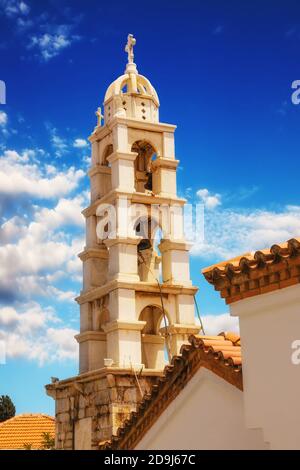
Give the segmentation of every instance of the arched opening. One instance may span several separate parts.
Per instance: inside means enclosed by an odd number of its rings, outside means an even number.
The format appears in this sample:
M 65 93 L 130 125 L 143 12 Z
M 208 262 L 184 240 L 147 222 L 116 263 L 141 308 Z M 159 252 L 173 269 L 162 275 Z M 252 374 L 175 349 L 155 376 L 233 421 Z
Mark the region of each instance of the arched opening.
M 142 362 L 145 364 L 146 368 L 163 369 L 168 361 L 168 355 L 165 334 L 161 333 L 160 329 L 169 325 L 169 320 L 166 312 L 160 306 L 154 305 L 149 305 L 143 309 L 139 317 L 139 321 L 145 321 L 146 323 L 142 332 Z
M 107 160 L 109 156 L 113 153 L 113 146 L 114 145 L 111 144 L 107 145 L 103 153 L 102 164 L 104 166 L 110 167 L 111 165 Z
M 134 227 L 135 235 L 142 238 L 137 247 L 138 259 L 138 271 L 141 282 L 151 282 L 155 283 L 160 281 L 160 268 L 161 258 L 157 246 L 157 234 L 161 234 L 158 222 L 154 219 L 149 217 L 141 217 L 136 222 Z
M 109 322 L 110 318 L 108 307 L 108 303 L 109 299 L 108 296 L 106 296 L 100 299 L 99 299 L 94 302 L 93 317 L 93 328 L 91 328 L 95 331 L 104 331 L 103 328 L 104 325 Z
M 164 319 L 164 313 L 161 307 L 159 307 L 155 305 L 149 305 L 142 310 L 139 320 L 144 321 L 146 321 L 146 325 L 142 331 L 142 333 L 148 334 L 155 335 L 159 334 L 159 329 L 164 326 L 162 323 Z M 167 317 L 165 313 L 166 318 L 167 320 Z
M 138 153 L 137 157 L 135 161 L 135 189 L 137 192 L 148 193 L 152 194 L 152 163 L 156 156 L 156 151 L 152 145 L 148 142 L 144 140 L 140 140 L 135 142 L 132 146 L 131 151 Z

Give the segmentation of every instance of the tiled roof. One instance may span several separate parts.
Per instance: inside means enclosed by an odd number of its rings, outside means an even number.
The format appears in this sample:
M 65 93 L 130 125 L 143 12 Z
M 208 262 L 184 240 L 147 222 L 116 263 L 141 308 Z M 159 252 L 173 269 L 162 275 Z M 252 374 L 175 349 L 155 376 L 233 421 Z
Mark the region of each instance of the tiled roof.
M 294 285 L 300 282 L 300 238 L 294 238 L 281 245 L 274 244 L 270 249 L 258 251 L 254 253 L 247 253 L 234 259 L 205 268 L 202 272 L 208 282 L 214 285 L 215 290 L 219 291 L 222 297 L 229 304 L 245 298 L 251 297 Z
M 55 435 L 55 419 L 52 417 L 45 414 L 21 414 L 0 423 L 0 449 L 24 449 L 24 444 L 30 444 L 34 450 L 40 448 L 43 438 L 42 434 L 45 432 L 50 434 L 53 438 Z
M 138 406 L 136 412 L 131 413 L 130 418 L 123 423 L 123 426 L 118 429 L 117 435 L 110 440 L 99 443 L 99 450 L 125 450 L 134 449 L 138 443 L 159 417 L 201 367 L 207 368 L 234 386 L 242 390 L 242 384 L 241 351 L 239 337 L 233 333 L 223 333 L 217 336 L 192 336 L 189 338 L 190 344 L 186 344 L 181 347 L 181 355 L 173 357 L 171 365 L 166 366 L 164 372 L 164 376 L 159 378 L 156 384 L 152 386 L 150 393 L 146 394 Z

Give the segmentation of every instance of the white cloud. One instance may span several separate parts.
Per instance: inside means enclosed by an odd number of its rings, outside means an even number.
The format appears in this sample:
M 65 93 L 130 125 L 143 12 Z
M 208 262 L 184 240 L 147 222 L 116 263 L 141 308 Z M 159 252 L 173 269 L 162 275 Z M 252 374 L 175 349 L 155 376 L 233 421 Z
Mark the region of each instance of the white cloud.
M 24 235 L 25 235 L 26 229 L 24 225 L 24 219 L 18 216 L 15 216 L 10 219 L 2 224 L 2 226 L 0 226 L 0 245 L 4 245 L 8 243 L 13 243 Z
M 14 197 L 19 194 L 25 194 L 33 196 L 37 198 L 50 198 L 62 196 L 67 194 L 74 190 L 84 175 L 83 170 L 77 170 L 73 167 L 70 167 L 64 171 L 60 171 L 52 167 L 52 172 L 49 176 L 49 167 L 36 163 L 32 158 L 35 153 L 24 152 L 21 154 L 13 150 L 6 150 L 0 158 L 0 194 L 10 195 Z
M 76 138 L 73 144 L 73 146 L 76 148 L 86 148 L 89 144 L 86 140 L 81 138 Z
M 286 241 L 291 238 L 300 236 L 300 206 L 286 206 L 282 210 L 277 212 L 260 209 L 229 209 L 210 211 L 206 211 L 204 222 L 205 240 L 196 242 L 192 249 L 192 253 L 207 258 L 212 258 L 220 260 L 225 260 L 244 253 L 266 248 L 270 248 L 271 244 L 281 243 Z
M 4 111 L 0 111 L 0 127 L 4 128 L 7 124 L 8 120 L 8 116 L 7 115 Z
M 28 15 L 30 11 L 30 6 L 29 8 L 28 4 L 23 1 L 15 0 L 0 0 L 0 5 L 2 8 L 3 13 L 7 16 L 12 18 L 17 16 L 24 15 L 24 16 Z
M 205 207 L 209 210 L 215 209 L 217 206 L 221 205 L 221 195 L 219 194 L 212 194 L 208 191 L 209 190 L 205 188 L 203 189 L 199 189 L 196 193 L 197 195 L 203 203 Z
M 72 239 L 68 242 L 68 237 L 62 232 L 58 232 L 48 227 L 52 224 L 45 224 L 33 221 L 26 226 L 17 227 L 19 226 L 13 227 L 12 221 L 9 221 L 4 224 L 4 228 L 10 223 L 9 232 L 14 233 L 17 240 L 7 239 L 7 234 L 5 231 L 1 241 L 6 238 L 6 244 L 0 245 L 0 299 L 1 297 L 1 292 L 7 294 L 11 292 L 12 297 L 30 298 L 34 295 L 38 295 L 51 296 L 60 301 L 65 301 L 75 297 L 74 292 L 70 291 L 64 292 L 53 287 L 52 283 L 55 282 L 55 274 L 63 271 L 68 278 L 72 279 L 72 273 L 78 274 L 79 268 L 77 258 L 78 252 L 82 250 L 83 244 L 83 239 Z M 61 225 L 65 222 L 61 220 Z
M 51 136 L 51 141 L 53 146 L 55 150 L 55 153 L 57 157 L 60 157 L 68 151 L 68 146 L 66 140 L 57 135 L 56 130 L 55 128 L 51 130 L 52 135 Z
M 53 286 L 49 286 L 48 291 L 49 295 L 51 295 L 57 299 L 59 301 L 67 301 L 74 302 L 75 296 L 76 298 L 76 293 L 73 291 L 63 291 Z
M 204 328 L 205 334 L 212 335 L 217 335 L 223 332 L 234 332 L 239 333 L 239 323 L 237 317 L 232 317 L 227 313 L 222 314 L 210 315 L 205 315 L 201 316 L 202 323 Z M 196 322 L 199 323 L 199 321 Z
M 0 222 L 0 301 L 11 303 L 22 299 L 27 301 L 35 296 L 42 296 L 55 299 L 61 302 L 69 302 L 77 295 L 71 288 L 61 289 L 61 280 L 81 281 L 82 271 L 81 263 L 77 256 L 84 246 L 84 219 L 81 213 L 84 207 L 88 206 L 88 192 L 84 191 L 73 197 L 65 197 L 65 195 L 77 188 L 79 182 L 84 174 L 82 170 L 77 170 L 72 167 L 62 171 L 53 165 L 44 165 L 38 161 L 36 156 L 40 151 L 27 150 L 19 153 L 14 150 L 7 150 L 0 158 L 0 200 L 5 201 L 2 210 L 11 204 L 15 204 L 19 207 L 19 199 L 22 194 L 22 204 L 26 204 L 25 214 L 10 216 Z M 30 199 L 35 197 L 34 202 Z
M 47 338 L 50 342 L 50 343 L 57 347 L 57 351 L 56 356 L 57 354 L 58 359 L 77 359 L 78 355 L 78 346 L 74 337 L 79 332 L 75 330 L 70 328 L 62 328 L 58 329 L 50 328 L 47 331 Z
M 19 9 L 21 13 L 25 15 L 29 13 L 30 9 L 28 5 L 24 2 L 22 0 L 19 4 Z
M 52 230 L 57 228 L 61 226 L 72 225 L 84 227 L 84 218 L 81 212 L 83 208 L 87 203 L 86 193 L 82 193 L 71 199 L 67 199 L 63 198 L 59 200 L 55 208 L 51 209 L 43 208 L 37 211 L 36 216 L 36 221 Z
M 80 37 L 71 33 L 72 25 L 51 25 L 51 31 L 41 34 L 37 35 L 33 35 L 30 42 L 28 46 L 29 49 L 36 49 L 40 52 L 41 57 L 44 61 L 48 61 L 53 58 L 60 54 L 63 50 L 71 46 L 72 43 L 79 40 Z
M 0 308 L 0 338 L 5 344 L 6 355 L 8 360 L 12 358 L 23 358 L 29 360 L 36 360 L 42 365 L 46 362 L 50 362 L 68 359 L 76 360 L 78 352 L 78 347 L 74 338 L 77 331 L 67 327 L 59 327 L 56 325 L 60 322 L 52 308 L 42 308 L 37 302 L 31 302 L 23 305 L 20 309 L 9 307 Z
M 28 30 L 32 27 L 34 26 L 34 24 L 32 20 L 28 18 L 24 18 L 20 17 L 17 19 L 16 26 L 17 24 L 17 31 L 20 33 L 24 32 Z
M 80 212 L 87 204 L 87 191 L 71 199 L 61 198 L 53 208 L 39 207 L 34 208 L 33 216 L 29 219 L 15 216 L 5 221 L 0 228 L 0 301 L 12 301 L 20 299 L 29 299 L 36 295 L 54 298 L 58 301 L 64 302 L 73 300 L 76 294 L 73 290 L 64 291 L 54 285 L 63 278 L 75 281 L 81 281 L 82 271 L 82 265 L 77 256 L 84 246 L 84 219 Z M 71 235 L 73 227 L 82 229 L 82 236 Z
M 63 51 L 72 45 L 76 41 L 80 40 L 80 37 L 72 32 L 80 20 L 80 16 L 75 17 L 71 11 L 63 14 L 65 20 L 68 17 L 69 22 L 64 24 L 56 24 L 57 15 L 53 16 L 49 11 L 45 11 L 39 14 L 30 14 L 30 6 L 23 0 L 0 0 L 0 15 L 3 14 L 13 22 L 16 31 L 21 35 L 26 35 L 23 44 L 29 49 L 36 51 L 35 56 L 46 62 L 57 56 Z

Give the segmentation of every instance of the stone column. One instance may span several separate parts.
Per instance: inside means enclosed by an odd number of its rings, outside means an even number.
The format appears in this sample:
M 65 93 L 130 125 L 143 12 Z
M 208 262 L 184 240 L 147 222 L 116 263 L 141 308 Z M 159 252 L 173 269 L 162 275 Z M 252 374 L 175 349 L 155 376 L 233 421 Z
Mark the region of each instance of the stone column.
M 111 168 L 100 164 L 94 166 L 89 170 L 88 174 L 90 178 L 91 194 L 91 201 L 92 203 L 96 200 L 102 197 L 106 194 L 111 190 Z
M 167 327 L 167 329 L 164 327 L 160 329 L 161 334 L 165 335 L 167 334 L 169 338 L 170 352 L 172 357 L 180 354 L 181 345 L 189 343 L 188 339 L 190 335 L 194 335 L 199 334 L 200 327 L 195 325 L 176 324 L 172 324 Z
M 138 153 L 130 152 L 124 152 L 116 151 L 109 156 L 107 160 L 111 163 L 111 179 L 112 189 L 116 189 L 131 193 L 135 191 L 134 163 Z
M 107 355 L 106 346 L 106 336 L 104 332 L 98 331 L 86 331 L 75 336 L 80 348 L 79 363 L 79 374 L 86 372 L 102 368 L 104 367 L 104 359 Z
M 115 280 L 127 282 L 139 282 L 137 255 L 137 245 L 139 241 L 139 238 L 122 238 L 120 237 L 116 239 L 108 239 L 104 241 L 105 245 L 109 248 L 109 280 Z
M 146 324 L 146 321 L 132 321 L 128 322 L 119 320 L 115 320 L 107 324 L 103 327 L 107 337 L 107 357 L 113 360 L 113 365 L 122 368 L 143 368 L 141 353 L 141 332 Z
M 162 255 L 162 266 L 163 282 L 169 284 L 173 284 L 187 286 L 191 286 L 192 284 L 190 277 L 189 258 L 189 253 L 190 245 L 184 241 L 174 241 L 165 239 L 160 243 L 159 248 Z
M 107 280 L 108 274 L 108 251 L 105 245 L 99 246 L 98 244 L 98 248 L 88 248 L 83 252 L 78 255 L 83 263 L 83 292 L 91 288 L 100 286 L 104 284 Z
M 142 334 L 142 360 L 148 369 L 163 370 L 166 364 L 165 355 L 165 339 L 162 335 L 146 334 Z
M 152 163 L 153 170 L 153 190 L 154 194 L 161 196 L 175 196 L 175 198 L 177 194 L 176 187 L 176 169 L 179 163 L 179 160 L 170 159 L 159 157 Z

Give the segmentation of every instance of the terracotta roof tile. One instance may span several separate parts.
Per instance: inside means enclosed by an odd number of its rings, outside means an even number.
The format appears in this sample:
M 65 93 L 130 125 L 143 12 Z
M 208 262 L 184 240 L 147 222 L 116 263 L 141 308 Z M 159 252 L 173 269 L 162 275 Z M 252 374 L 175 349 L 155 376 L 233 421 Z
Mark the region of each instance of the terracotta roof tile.
M 233 333 L 223 333 L 217 336 L 207 336 L 203 335 L 193 336 L 189 338 L 190 344 L 184 344 L 181 349 L 181 355 L 173 357 L 171 365 L 166 366 L 163 377 L 158 378 L 157 383 L 153 385 L 149 394 L 146 394 L 138 406 L 136 412 L 131 413 L 130 418 L 124 422 L 122 427 L 119 428 L 116 436 L 113 436 L 111 440 L 104 441 L 99 443 L 99 450 L 123 450 L 134 449 L 138 443 L 172 401 L 177 397 L 180 392 L 199 369 L 199 368 L 204 367 L 210 370 L 231 384 L 242 390 L 241 348 L 239 344 L 239 337 Z
M 51 436 L 55 437 L 55 419 L 52 417 L 45 414 L 21 414 L 0 423 L 0 449 L 24 449 L 24 444 L 31 444 L 33 449 L 39 449 L 43 439 L 42 434 L 45 432 L 50 433 Z
M 280 245 L 276 244 L 269 249 L 257 251 L 253 253 L 247 253 L 228 261 L 213 265 L 202 270 L 204 276 L 208 282 L 214 285 L 215 290 L 219 291 L 221 296 L 229 304 L 245 298 L 262 294 L 290 286 L 300 283 L 300 238 L 294 238 Z

